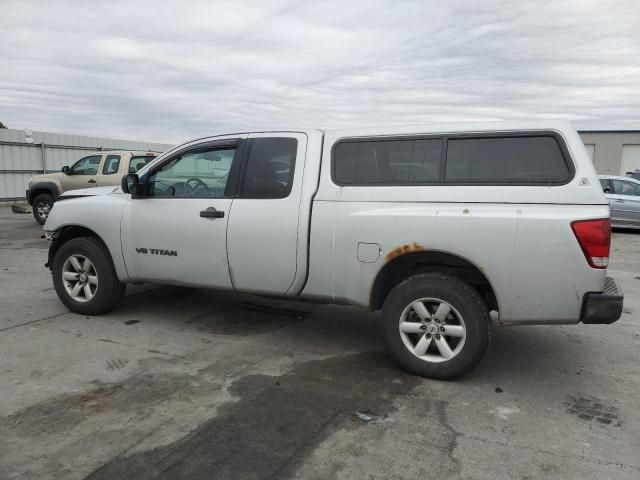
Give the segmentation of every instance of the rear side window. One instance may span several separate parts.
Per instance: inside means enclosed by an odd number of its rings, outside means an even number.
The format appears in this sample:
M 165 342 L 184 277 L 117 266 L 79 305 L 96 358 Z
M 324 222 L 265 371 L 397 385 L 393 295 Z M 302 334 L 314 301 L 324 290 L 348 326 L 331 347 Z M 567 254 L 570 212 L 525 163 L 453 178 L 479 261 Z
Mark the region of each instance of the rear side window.
M 117 173 L 120 163 L 121 155 L 107 155 L 103 167 L 102 173 L 105 175 L 109 175 Z
M 409 140 L 353 141 L 340 142 L 334 150 L 334 179 L 338 184 L 348 185 L 367 184 L 372 185 L 410 185 L 437 182 L 440 177 L 442 150 L 442 139 L 413 139 Z
M 571 173 L 556 139 L 551 136 L 520 136 L 516 137 L 484 138 L 449 138 L 447 145 L 445 182 L 485 182 L 514 183 L 560 183 L 568 180 Z
M 297 140 L 293 138 L 277 138 L 256 138 L 251 141 L 249 156 L 243 183 L 241 198 L 248 198 L 275 199 L 287 197 L 291 191 L 292 187 L 297 148 Z

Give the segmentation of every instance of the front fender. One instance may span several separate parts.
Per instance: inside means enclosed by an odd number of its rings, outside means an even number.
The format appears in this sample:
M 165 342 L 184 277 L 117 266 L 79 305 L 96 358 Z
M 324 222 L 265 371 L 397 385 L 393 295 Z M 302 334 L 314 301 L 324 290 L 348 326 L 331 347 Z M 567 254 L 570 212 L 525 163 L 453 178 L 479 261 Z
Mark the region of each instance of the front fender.
M 37 195 L 45 191 L 50 192 L 53 196 L 56 201 L 62 193 L 62 188 L 59 182 L 52 180 L 48 180 L 46 181 L 40 181 L 30 182 L 29 185 L 28 203 L 31 204 Z
M 74 198 L 55 203 L 43 228 L 47 232 L 57 232 L 61 239 L 54 245 L 58 246 L 66 240 L 91 233 L 102 240 L 110 253 L 119 281 L 127 282 L 128 277 L 123 258 L 121 244 L 121 217 L 124 206 L 130 196 L 123 194 L 113 194 L 111 195 Z M 64 235 L 64 231 L 74 231 L 72 235 Z

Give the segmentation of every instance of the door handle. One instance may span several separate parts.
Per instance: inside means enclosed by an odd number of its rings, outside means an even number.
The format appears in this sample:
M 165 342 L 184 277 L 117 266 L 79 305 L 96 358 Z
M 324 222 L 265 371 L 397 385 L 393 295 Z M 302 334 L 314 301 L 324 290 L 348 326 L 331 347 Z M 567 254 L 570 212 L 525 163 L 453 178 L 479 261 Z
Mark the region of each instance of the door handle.
M 200 211 L 200 217 L 205 218 L 224 218 L 224 213 L 225 212 L 216 210 L 214 207 L 208 207 L 206 210 Z
M 97 182 L 95 181 L 97 180 L 92 179 L 88 180 L 89 181 L 87 182 L 92 184 Z
M 618 203 L 625 203 L 625 200 L 617 199 L 615 199 L 615 202 Z

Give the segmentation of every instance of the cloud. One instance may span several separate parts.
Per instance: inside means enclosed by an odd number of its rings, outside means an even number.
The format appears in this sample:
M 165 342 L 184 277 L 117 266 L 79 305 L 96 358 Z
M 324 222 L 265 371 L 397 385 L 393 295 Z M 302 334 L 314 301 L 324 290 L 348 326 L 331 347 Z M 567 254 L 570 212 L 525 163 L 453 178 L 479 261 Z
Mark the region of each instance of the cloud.
M 1 0 L 0 40 L 0 120 L 11 127 L 157 141 L 173 143 L 220 132 L 260 128 L 310 127 L 331 128 L 362 125 L 523 118 L 562 118 L 582 122 L 640 123 L 640 56 L 640 37 L 633 29 L 640 24 L 640 11 L 632 1 L 565 1 L 543 2 L 517 1 L 394 1 L 308 2 L 292 1 L 198 2 L 132 1 L 88 2 L 59 1 L 41 2 Z

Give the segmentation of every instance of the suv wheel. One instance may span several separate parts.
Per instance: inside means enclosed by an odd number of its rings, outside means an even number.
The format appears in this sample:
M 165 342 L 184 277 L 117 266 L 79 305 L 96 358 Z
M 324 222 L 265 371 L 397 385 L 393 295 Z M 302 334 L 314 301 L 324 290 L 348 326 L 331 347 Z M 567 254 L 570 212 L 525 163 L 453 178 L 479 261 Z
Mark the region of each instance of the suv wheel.
M 400 365 L 411 372 L 425 377 L 439 379 L 450 379 L 458 377 L 472 370 L 482 359 L 490 342 L 491 322 L 487 307 L 476 290 L 468 284 L 453 276 L 434 272 L 413 276 L 400 283 L 391 291 L 384 304 L 382 316 L 384 336 L 390 353 Z
M 105 246 L 99 239 L 91 237 L 83 237 L 73 239 L 63 244 L 55 254 L 52 270 L 54 285 L 59 298 L 71 311 L 82 314 L 98 314 L 107 312 L 114 308 L 124 294 L 125 285 L 118 280 L 111 258 Z
M 54 202 L 54 198 L 51 194 L 43 193 L 36 196 L 34 200 L 32 205 L 33 215 L 38 224 L 43 225 L 47 219 Z

